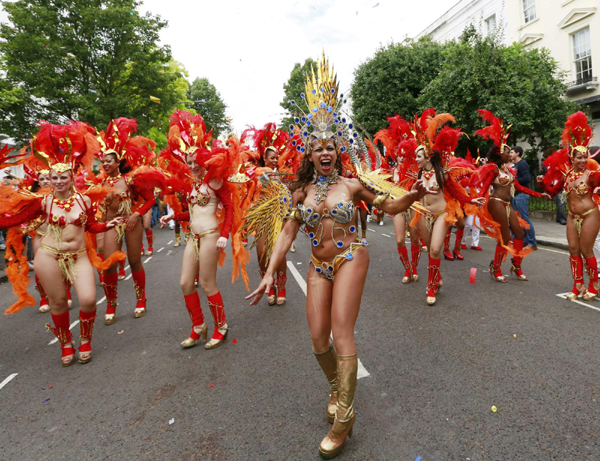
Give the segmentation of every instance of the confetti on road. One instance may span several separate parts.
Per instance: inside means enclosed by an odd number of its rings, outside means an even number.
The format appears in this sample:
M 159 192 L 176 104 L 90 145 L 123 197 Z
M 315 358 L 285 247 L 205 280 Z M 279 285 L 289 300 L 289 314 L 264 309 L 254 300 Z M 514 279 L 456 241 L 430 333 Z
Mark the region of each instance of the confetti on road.
M 492 406 L 491 409 L 491 411 L 495 413 L 497 412 L 497 408 L 496 406 Z
M 517 339 L 517 335 L 515 334 L 513 335 L 514 339 Z
M 470 282 L 471 284 L 475 284 L 475 281 L 477 269 L 475 268 L 471 268 L 470 273 Z
M 121 330 L 121 331 L 116 334 L 119 334 L 120 335 L 124 333 L 124 330 Z
M 54 387 L 51 385 L 47 388 L 51 389 Z
M 214 384 L 210 384 L 209 387 L 209 388 L 213 388 L 214 386 Z
M 237 344 L 237 339 L 233 339 L 232 342 L 233 344 Z
M 45 400 L 41 403 L 45 403 L 49 401 L 51 399 L 49 398 Z
M 421 461 L 421 457 L 419 456 L 418 455 L 415 461 Z
M 170 421 L 169 419 L 169 425 L 170 425 L 174 424 L 175 420 L 173 417 Z

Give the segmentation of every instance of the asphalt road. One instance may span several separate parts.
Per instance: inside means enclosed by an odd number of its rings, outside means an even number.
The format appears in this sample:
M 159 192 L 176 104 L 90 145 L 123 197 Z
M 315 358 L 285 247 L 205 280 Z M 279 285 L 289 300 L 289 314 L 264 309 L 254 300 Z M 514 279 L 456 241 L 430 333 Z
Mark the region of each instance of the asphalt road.
M 184 350 L 178 344 L 189 335 L 190 322 L 178 284 L 183 247 L 172 248 L 173 231 L 156 229 L 155 254 L 145 265 L 147 275 L 148 315 L 134 320 L 135 298 L 131 279 L 119 283 L 118 322 L 108 327 L 102 323 L 106 302 L 100 302 L 93 340 L 93 361 L 61 368 L 59 346 L 44 326 L 51 316 L 30 308 L 0 320 L 0 460 L 82 459 L 197 460 L 318 460 L 318 445 L 329 429 L 325 412 L 329 387 L 313 356 L 305 314 L 305 296 L 301 286 L 289 271 L 288 302 L 284 307 L 261 305 L 251 308 L 243 298 L 247 291 L 239 280 L 232 286 L 229 260 L 217 275 L 231 329 L 226 345 L 208 352 L 202 346 Z M 340 459 L 371 460 L 499 460 L 600 459 L 599 419 L 600 302 L 577 304 L 556 297 L 572 287 L 566 252 L 540 247 L 522 265 L 530 282 L 494 283 L 486 272 L 495 243 L 482 237 L 483 252 L 464 251 L 465 261 L 441 262 L 445 284 L 434 307 L 425 304 L 427 254 L 423 254 L 420 266 L 421 282 L 401 285 L 402 272 L 389 219 L 383 226 L 372 226 L 368 234 L 371 265 L 356 329 L 356 340 L 362 366 L 355 402 L 357 417 L 354 434 Z M 298 251 L 287 258 L 303 281 L 307 275 L 310 248 L 307 237 L 298 237 Z M 0 309 L 5 310 L 13 298 L 8 284 L 0 285 Z M 254 253 L 249 269 L 252 287 L 259 283 Z M 476 284 L 469 284 L 470 268 L 477 268 Z M 77 300 L 71 310 L 71 322 L 78 320 Z M 205 297 L 201 295 L 203 310 L 210 319 Z M 104 295 L 98 286 L 98 301 Z

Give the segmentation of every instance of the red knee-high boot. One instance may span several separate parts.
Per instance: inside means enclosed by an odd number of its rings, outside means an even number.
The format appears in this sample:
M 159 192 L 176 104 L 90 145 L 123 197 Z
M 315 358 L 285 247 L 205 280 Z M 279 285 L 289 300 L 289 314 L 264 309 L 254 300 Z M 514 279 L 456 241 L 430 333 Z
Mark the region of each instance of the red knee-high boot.
M 107 304 L 107 308 L 105 316 L 105 325 L 110 325 L 116 322 L 116 318 L 117 296 L 118 280 L 118 276 L 117 271 L 113 273 L 104 273 L 104 282 L 103 286 L 106 298 Z
M 286 300 L 286 287 L 287 275 L 283 271 L 279 271 L 276 277 L 277 301 L 277 305 L 281 305 L 285 304 Z
M 451 226 L 448 230 L 444 240 L 443 253 L 443 255 L 446 260 L 453 261 L 454 257 L 451 252 L 450 253 L 449 247 L 451 236 Z
M 588 274 L 589 279 L 589 283 L 587 291 L 588 292 L 581 296 L 585 300 L 594 300 L 598 293 L 596 286 L 598 282 L 598 270 L 597 261 L 595 257 L 585 259 L 586 270 Z
M 211 349 L 220 346 L 227 336 L 229 330 L 226 322 L 226 318 L 224 310 L 224 306 L 221 294 L 218 292 L 212 296 L 208 296 L 208 304 L 215 324 L 215 328 L 211 340 L 205 344 L 205 349 Z
M 185 304 L 191 319 L 193 327 L 189 338 L 183 341 L 180 345 L 184 348 L 187 348 L 195 346 L 201 338 L 205 342 L 207 338 L 207 331 L 208 327 L 205 323 L 199 296 L 197 291 L 193 291 L 195 292 L 189 295 L 184 295 Z
M 499 282 L 507 282 L 506 276 L 502 275 L 501 266 L 506 257 L 507 251 L 505 248 L 497 244 L 495 249 L 495 253 L 494 258 L 490 264 L 490 274 L 492 278 Z
M 523 258 L 522 256 L 517 256 L 512 259 L 512 264 L 510 270 L 513 274 L 514 273 L 518 280 L 522 281 L 526 281 L 529 279 L 524 275 L 522 270 L 521 265 Z M 513 239 L 513 247 L 518 253 L 522 252 L 524 245 L 523 239 Z
M 403 284 L 407 284 L 411 282 L 411 266 L 408 255 L 408 251 L 405 245 L 401 246 L 398 246 L 397 249 L 399 256 L 399 258 L 404 267 L 405 271 L 402 281 Z
M 148 229 L 146 232 L 146 235 L 148 243 L 148 250 L 146 254 L 150 257 L 153 253 L 153 233 L 152 229 Z
M 80 339 L 81 343 L 79 349 L 79 356 L 78 361 L 83 364 L 89 362 L 92 357 L 91 341 L 94 324 L 96 317 L 96 308 L 93 311 L 89 312 L 80 311 L 79 317 L 80 323 Z
M 145 272 L 143 268 L 141 270 L 136 272 L 132 272 L 132 276 L 134 283 L 134 287 L 136 294 L 137 302 L 136 307 L 134 311 L 134 317 L 137 318 L 142 317 L 146 312 L 146 297 L 145 293 L 146 281 Z
M 464 227 L 463 229 L 457 228 L 456 235 L 455 244 L 454 248 L 453 253 L 454 258 L 458 260 L 462 260 L 465 258 L 460 254 L 461 248 L 461 243 L 464 233 Z
M 40 300 L 39 311 L 43 313 L 48 312 L 50 309 L 47 296 L 43 287 L 41 284 L 37 275 L 35 275 L 36 290 L 37 290 L 40 296 Z
M 436 300 L 435 296 L 438 289 L 438 285 L 440 280 L 440 266 L 441 258 L 434 259 L 430 255 L 429 260 L 428 273 L 427 296 L 427 304 L 431 305 L 435 304 Z
M 70 331 L 70 323 L 69 312 L 68 310 L 62 314 L 51 314 L 54 325 L 54 329 L 50 324 L 46 324 L 46 326 L 56 337 L 60 341 L 62 353 L 61 356 L 62 365 L 65 367 L 69 366 L 73 363 L 75 352 L 72 343 L 72 335 Z
M 411 273 L 412 281 L 416 282 L 419 280 L 418 271 L 418 265 L 420 260 L 421 254 L 421 249 L 420 245 L 416 244 L 411 244 L 411 269 L 412 267 Z
M 585 288 L 580 286 L 584 285 L 583 270 L 583 260 L 582 255 L 575 257 L 570 256 L 570 264 L 574 283 L 572 291 L 567 295 L 567 299 L 572 300 L 576 300 L 580 294 L 585 294 Z

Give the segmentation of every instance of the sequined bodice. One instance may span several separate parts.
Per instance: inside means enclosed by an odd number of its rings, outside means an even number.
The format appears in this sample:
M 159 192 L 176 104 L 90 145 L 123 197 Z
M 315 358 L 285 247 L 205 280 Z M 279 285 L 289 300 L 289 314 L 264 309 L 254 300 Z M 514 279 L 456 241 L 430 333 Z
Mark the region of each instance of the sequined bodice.
M 564 193 L 567 194 L 574 191 L 578 195 L 583 196 L 589 193 L 590 189 L 588 186 L 584 176 L 585 170 L 578 173 L 571 169 L 567 174 L 565 179 L 564 188 Z
M 192 205 L 196 205 L 202 207 L 206 206 L 210 204 L 217 204 L 219 200 L 215 197 L 212 197 L 208 189 L 208 184 L 206 187 L 206 192 L 202 191 L 203 182 L 196 182 L 193 189 L 192 193 L 188 196 L 188 202 Z
M 311 205 L 306 207 L 302 204 L 298 205 L 304 223 L 310 227 L 315 227 L 321 224 L 322 220 L 326 218 L 331 218 L 336 222 L 342 224 L 346 224 L 351 221 L 354 214 L 355 206 L 352 201 L 340 201 L 330 209 L 326 207 L 323 210 L 321 214 L 315 210 L 316 206 Z
M 55 226 L 64 229 L 68 225 L 74 225 L 80 227 L 86 226 L 87 218 L 87 214 L 84 207 L 76 196 L 75 200 L 81 209 L 82 210 L 79 214 L 77 218 L 73 220 L 67 220 L 67 217 L 64 215 L 57 215 L 52 212 L 53 208 L 54 200 L 52 200 L 49 211 L 48 216 L 48 225 Z
M 514 181 L 514 175 L 503 165 L 499 170 L 497 175 L 493 182 L 494 185 L 507 186 L 511 185 Z

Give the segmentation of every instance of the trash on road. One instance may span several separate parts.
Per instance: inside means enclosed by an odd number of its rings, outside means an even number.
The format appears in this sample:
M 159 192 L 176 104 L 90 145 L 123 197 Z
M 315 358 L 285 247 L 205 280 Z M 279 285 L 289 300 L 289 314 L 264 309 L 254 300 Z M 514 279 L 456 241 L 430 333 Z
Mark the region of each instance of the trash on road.
M 497 408 L 496 406 L 492 406 L 491 409 L 491 411 L 495 413 L 496 411 L 497 413 Z
M 232 342 L 233 344 L 237 344 L 237 339 L 233 339 Z
M 49 401 L 51 399 L 49 398 L 45 399 L 42 403 L 45 403 Z
M 169 419 L 169 425 L 170 425 L 174 424 L 175 420 L 173 417 L 170 421 Z
M 475 284 L 475 281 L 477 269 L 475 268 L 471 268 L 470 271 L 470 282 L 471 284 Z
M 51 385 L 47 388 L 51 389 L 54 387 Z
M 121 331 L 116 334 L 119 334 L 120 335 L 124 333 L 124 330 L 121 330 Z
M 214 384 L 210 384 L 209 387 L 209 388 L 213 388 L 214 386 Z

